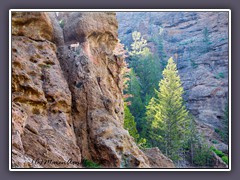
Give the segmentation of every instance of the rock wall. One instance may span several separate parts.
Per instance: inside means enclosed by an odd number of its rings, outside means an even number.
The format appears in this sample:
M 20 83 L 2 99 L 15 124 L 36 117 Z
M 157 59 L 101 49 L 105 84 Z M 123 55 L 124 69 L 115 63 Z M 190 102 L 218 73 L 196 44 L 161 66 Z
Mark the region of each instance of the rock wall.
M 117 17 L 119 24 L 119 37 L 124 44 L 130 49 L 130 45 L 132 41 L 131 35 L 133 31 L 139 31 L 148 41 L 148 45 L 154 53 L 158 53 L 158 47 L 160 42 L 156 42 L 161 36 L 164 52 L 166 55 L 165 62 L 169 57 L 173 57 L 177 63 L 180 76 L 186 93 L 184 97 L 187 103 L 187 107 L 194 116 L 199 126 L 199 130 L 203 132 L 209 141 L 216 139 L 220 140 L 219 136 L 215 133 L 214 129 L 221 129 L 224 118 L 224 111 L 228 101 L 228 16 L 228 12 L 145 12 L 118 12 Z M 160 52 L 159 56 L 163 56 Z
M 63 57 L 59 59 L 63 64 L 63 68 L 66 73 L 73 99 L 72 113 L 77 141 L 84 159 L 89 159 L 99 163 L 107 167 L 148 167 L 148 160 L 135 144 L 133 138 L 129 136 L 129 132 L 123 129 L 123 116 L 124 118 L 122 91 L 123 91 L 121 69 L 116 61 L 123 61 L 123 59 L 118 59 L 113 53 L 117 43 L 117 22 L 114 13 L 82 13 L 73 13 L 66 15 L 68 19 L 64 24 L 64 37 L 66 46 L 61 50 Z M 70 50 L 68 44 L 81 43 L 77 52 Z
M 138 148 L 133 139 L 123 127 L 123 121 L 124 113 L 122 93 L 123 89 L 121 67 L 122 58 L 114 54 L 118 41 L 117 30 L 118 26 L 115 13 L 90 13 L 86 12 L 62 13 L 57 17 L 55 13 L 33 12 L 12 12 L 12 19 L 12 168 L 81 168 L 83 158 L 99 163 L 103 167 L 138 167 L 152 167 L 148 157 Z M 64 21 L 64 29 L 59 28 L 59 17 Z M 79 47 L 71 48 L 73 43 L 79 43 Z M 158 161 L 153 167 L 157 167 Z
M 76 139 L 74 131 L 71 113 L 72 101 L 72 97 L 67 82 L 64 77 L 56 54 L 56 47 L 52 40 L 54 39 L 53 32 L 53 27 L 50 19 L 46 13 L 13 12 L 12 17 L 12 166 L 25 168 L 36 167 L 81 167 L 81 161 L 80 150 L 76 143 Z M 69 162 L 69 164 L 63 164 L 56 165 L 54 162 Z M 71 159 L 75 162 L 79 164 L 70 163 Z M 48 160 L 52 162 L 44 163 Z

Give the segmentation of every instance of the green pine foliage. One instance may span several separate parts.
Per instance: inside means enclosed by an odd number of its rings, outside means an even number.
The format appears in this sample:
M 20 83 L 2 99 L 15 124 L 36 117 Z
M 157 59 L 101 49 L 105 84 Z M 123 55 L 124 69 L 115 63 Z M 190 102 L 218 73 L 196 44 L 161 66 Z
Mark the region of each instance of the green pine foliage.
M 137 142 L 139 138 L 139 136 L 138 132 L 136 128 L 136 123 L 134 119 L 134 117 L 131 113 L 127 105 L 127 103 L 125 103 L 124 106 L 124 127 L 135 140 Z
M 193 158 L 193 164 L 197 165 L 198 166 L 212 166 L 213 158 L 212 152 L 208 145 L 204 142 L 205 143 L 199 144 L 199 145 L 195 147 L 195 152 Z
M 92 161 L 87 159 L 83 159 L 83 167 L 88 168 L 100 168 L 102 167 L 98 164 Z
M 125 101 L 124 108 L 124 128 L 129 131 L 129 134 L 133 137 L 135 141 L 141 149 L 142 148 L 147 148 L 149 147 L 147 143 L 147 140 L 144 138 L 140 138 L 139 134 L 136 127 L 136 123 L 134 119 L 134 117 L 131 113 L 128 107 L 126 102 Z
M 200 143 L 200 137 L 196 127 L 196 124 L 192 115 L 189 112 L 189 117 L 188 115 L 189 121 L 189 126 L 186 130 L 185 128 L 185 134 L 183 150 L 185 155 L 188 155 L 188 157 L 186 157 L 193 165 L 194 163 L 194 157 L 196 154 L 196 149 L 197 149 L 201 146 Z
M 152 137 L 157 144 L 159 144 L 161 150 L 168 156 L 173 160 L 176 161 L 180 159 L 179 153 L 180 154 L 185 142 L 184 140 L 186 136 L 185 129 L 188 129 L 189 123 L 188 113 L 184 105 L 184 102 L 182 96 L 184 92 L 181 83 L 180 77 L 178 73 L 176 65 L 174 62 L 173 58 L 170 58 L 166 67 L 163 72 L 163 78 L 159 84 L 160 89 L 157 93 L 157 97 L 152 99 L 147 107 L 147 113 L 146 113 L 148 121 L 152 121 Z
M 130 70 L 127 74 L 127 88 L 123 91 L 127 98 L 126 101 L 132 105 L 127 106 L 125 103 L 125 110 L 124 128 L 128 130 L 130 134 L 138 144 L 140 148 L 153 147 L 159 147 L 161 151 L 175 162 L 178 162 L 184 158 L 196 166 L 205 166 L 209 167 L 213 165 L 213 151 L 205 140 L 205 137 L 198 132 L 193 116 L 186 109 L 184 101 L 182 97 L 184 92 L 175 62 L 171 57 L 167 62 L 164 45 L 163 34 L 163 28 L 159 28 L 159 35 L 156 35 L 146 40 L 144 35 L 136 31 L 132 33 L 132 37 L 133 41 L 130 47 L 126 61 Z M 196 49 L 202 53 L 206 53 L 210 51 L 211 45 L 210 37 L 207 27 L 202 30 L 203 38 L 199 40 L 203 44 Z M 228 107 L 226 107 L 223 128 L 215 130 L 224 142 L 228 143 Z M 148 41 L 154 43 L 156 49 L 156 54 L 152 54 Z M 189 59 L 192 67 L 195 68 L 199 65 L 192 60 L 191 50 L 189 54 Z M 191 40 L 180 45 L 187 46 L 195 41 L 195 38 Z M 224 154 L 220 155 L 224 162 L 228 162 L 228 157 Z M 216 77 L 217 79 L 224 78 L 224 73 L 219 73 Z M 174 54 L 174 58 L 177 58 L 178 54 Z M 195 49 L 194 45 L 188 48 Z M 211 142 L 218 143 L 216 140 Z
M 148 141 L 149 146 L 154 147 L 158 147 L 161 149 L 163 149 L 162 145 L 164 145 L 160 142 L 162 142 L 162 137 L 160 131 L 161 126 L 157 129 L 158 128 L 152 128 L 152 123 L 155 119 L 157 116 L 159 112 L 159 106 L 155 105 L 157 104 L 157 99 L 153 97 L 150 101 L 146 107 L 146 113 L 145 122 L 146 126 L 144 126 L 143 134 L 144 136 Z
M 132 64 L 135 70 L 135 71 L 139 78 L 139 81 L 141 85 L 142 95 L 141 93 L 142 100 L 145 105 L 147 105 L 150 99 L 150 97 L 153 98 L 155 91 L 153 90 L 158 88 L 158 84 L 161 77 L 162 70 L 161 69 L 161 65 L 159 59 L 151 54 L 150 54 L 147 56 L 139 57 L 137 61 L 134 61 L 138 64 Z
M 153 39 L 152 37 L 152 40 L 156 46 L 158 55 L 159 57 L 160 60 L 161 58 L 161 63 L 163 67 L 164 68 L 165 68 L 167 64 L 166 65 L 167 60 L 166 62 L 166 57 L 167 57 L 164 49 L 163 40 L 163 31 L 164 31 L 162 27 L 160 27 L 159 29 L 159 33 L 156 37 L 155 35 Z
M 131 104 L 129 107 L 130 111 L 135 118 L 135 120 L 137 124 L 137 128 L 138 130 L 141 129 L 141 125 L 140 127 L 141 122 L 141 118 L 144 114 L 144 105 L 142 101 L 141 94 L 141 88 L 140 84 L 139 79 L 133 69 L 130 69 L 130 70 L 127 76 L 128 76 L 128 80 L 129 79 L 127 83 L 128 85 L 128 87 L 125 93 L 130 95 L 127 99 Z
M 141 38 L 141 33 L 136 31 L 135 30 L 132 34 L 132 38 L 134 42 L 131 44 L 131 48 L 132 50 L 128 53 L 132 56 L 137 55 L 146 55 L 150 54 L 150 52 L 149 48 L 145 47 L 147 46 L 147 40 L 145 40 L 142 36 Z
M 161 77 L 162 70 L 161 66 L 161 62 L 157 55 L 152 54 L 147 46 L 147 41 L 142 37 L 140 32 L 132 32 L 133 43 L 131 45 L 131 49 L 129 52 L 129 56 L 127 60 L 128 64 L 131 69 L 131 71 L 128 76 L 130 80 L 128 83 L 128 88 L 125 93 L 133 95 L 127 99 L 131 104 L 129 108 L 134 117 L 137 124 L 137 128 L 142 138 L 147 138 L 145 137 L 146 131 L 146 127 L 149 125 L 146 125 L 145 117 L 146 107 L 145 107 L 149 102 L 151 98 L 155 95 L 155 90 L 158 86 L 159 81 Z

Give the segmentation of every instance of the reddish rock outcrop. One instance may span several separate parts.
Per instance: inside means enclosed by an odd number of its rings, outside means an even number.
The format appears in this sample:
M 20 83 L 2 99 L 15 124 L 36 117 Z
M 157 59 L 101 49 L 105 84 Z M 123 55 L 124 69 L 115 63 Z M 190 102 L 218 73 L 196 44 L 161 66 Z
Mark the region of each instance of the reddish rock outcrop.
M 66 81 L 64 77 L 58 60 L 56 56 L 56 46 L 51 41 L 53 38 L 53 28 L 50 19 L 46 13 L 24 12 L 13 13 L 12 20 L 12 27 L 13 31 L 12 38 L 12 166 L 16 168 L 21 167 L 43 167 L 47 168 L 52 167 L 80 167 L 81 159 L 80 150 L 76 143 L 71 114 L 72 97 Z
M 150 149 L 145 149 L 144 152 L 146 156 L 147 156 L 150 163 L 150 166 L 153 168 L 175 168 L 175 165 L 174 165 L 172 160 L 171 160 L 167 157 L 163 155 L 161 151 L 157 148 L 148 148 Z
M 64 70 L 68 80 L 73 99 L 72 109 L 72 113 L 77 141 L 84 159 L 90 159 L 100 164 L 105 167 L 149 167 L 148 160 L 142 151 L 138 148 L 133 139 L 123 127 L 123 123 L 124 111 L 123 113 L 122 81 L 121 66 L 116 62 L 124 60 L 115 55 L 113 52 L 117 44 L 117 22 L 114 13 L 86 13 L 82 12 L 68 15 L 64 15 L 69 18 L 64 25 L 64 32 L 65 44 L 68 44 L 80 42 L 79 48 L 76 51 L 70 50 L 67 45 L 64 50 L 60 49 L 60 62 L 62 62 Z
M 48 13 L 30 12 L 12 12 L 12 35 L 23 36 L 36 40 L 46 40 L 51 41 L 53 38 L 53 27 L 51 23 L 51 21 L 47 14 Z

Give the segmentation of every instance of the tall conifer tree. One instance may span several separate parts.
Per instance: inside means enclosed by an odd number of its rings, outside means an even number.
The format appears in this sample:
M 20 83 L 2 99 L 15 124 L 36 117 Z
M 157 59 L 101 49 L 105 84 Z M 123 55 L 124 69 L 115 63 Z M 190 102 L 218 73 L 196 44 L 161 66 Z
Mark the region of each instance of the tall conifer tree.
M 152 98 L 147 108 L 147 112 L 146 114 L 148 119 L 152 121 L 152 130 L 151 134 L 154 141 L 156 141 L 162 151 L 173 160 L 179 160 L 181 152 L 183 148 L 184 142 L 189 125 L 189 119 L 187 110 L 186 110 L 182 96 L 184 92 L 183 88 L 181 84 L 180 76 L 178 74 L 177 68 L 174 62 L 173 58 L 170 58 L 166 67 L 163 72 L 163 78 L 159 84 L 160 89 L 157 93 L 157 98 Z
M 136 128 L 136 123 L 134 119 L 134 117 L 131 113 L 127 105 L 127 103 L 125 103 L 124 106 L 124 115 L 125 113 L 124 120 L 124 128 L 129 131 L 129 133 L 135 140 L 137 142 L 139 138 L 139 136 L 138 132 Z

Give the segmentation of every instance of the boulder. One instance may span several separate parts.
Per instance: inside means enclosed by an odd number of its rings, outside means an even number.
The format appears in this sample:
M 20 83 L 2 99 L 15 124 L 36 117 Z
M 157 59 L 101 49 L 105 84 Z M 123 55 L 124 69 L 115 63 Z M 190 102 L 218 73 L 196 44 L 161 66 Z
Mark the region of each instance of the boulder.
M 167 157 L 164 155 L 162 153 L 156 146 L 155 148 L 151 148 L 145 149 L 144 150 L 145 155 L 147 156 L 150 163 L 150 166 L 153 168 L 175 168 L 175 166 L 172 160 Z

